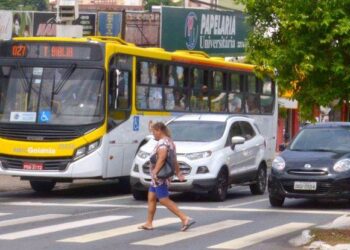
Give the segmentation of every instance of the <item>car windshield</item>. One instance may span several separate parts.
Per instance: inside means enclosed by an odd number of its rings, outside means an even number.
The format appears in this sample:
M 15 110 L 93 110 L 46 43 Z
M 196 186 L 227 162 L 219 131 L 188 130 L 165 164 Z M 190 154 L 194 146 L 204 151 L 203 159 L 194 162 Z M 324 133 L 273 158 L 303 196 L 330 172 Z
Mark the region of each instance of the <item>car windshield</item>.
M 180 141 L 203 142 L 209 142 L 217 140 L 221 138 L 224 132 L 226 122 L 197 121 L 172 121 L 168 126 L 171 132 L 174 141 Z
M 350 152 L 350 127 L 335 127 L 333 128 L 307 128 L 301 131 L 295 139 L 290 146 L 290 150 L 297 151 L 319 151 Z
M 103 105 L 104 99 L 103 95 L 104 91 L 103 71 L 99 69 L 86 69 L 78 68 L 75 63 L 64 67 L 55 68 L 47 67 L 22 67 L 21 65 L 11 66 L 0 66 L 0 123 L 40 123 L 60 125 L 73 125 L 90 124 L 98 122 L 102 120 L 104 116 L 104 110 Z

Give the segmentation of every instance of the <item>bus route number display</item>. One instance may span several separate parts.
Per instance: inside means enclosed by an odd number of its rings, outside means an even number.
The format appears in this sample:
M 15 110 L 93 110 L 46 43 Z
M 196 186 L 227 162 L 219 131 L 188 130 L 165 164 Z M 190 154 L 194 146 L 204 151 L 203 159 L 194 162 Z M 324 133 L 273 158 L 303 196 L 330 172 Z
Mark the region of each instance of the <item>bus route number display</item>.
M 99 47 L 88 46 L 84 45 L 72 45 L 60 44 L 38 43 L 14 43 L 12 44 L 4 44 L 0 45 L 0 56 L 9 57 L 22 58 L 55 59 L 64 59 L 87 60 L 101 60 L 101 51 Z

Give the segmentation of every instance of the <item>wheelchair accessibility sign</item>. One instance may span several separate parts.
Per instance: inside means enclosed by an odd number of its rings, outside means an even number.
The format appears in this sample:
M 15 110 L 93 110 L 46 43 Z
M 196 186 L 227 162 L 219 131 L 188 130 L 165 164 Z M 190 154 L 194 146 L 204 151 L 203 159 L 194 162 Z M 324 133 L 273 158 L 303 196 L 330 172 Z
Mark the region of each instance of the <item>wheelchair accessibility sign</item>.
M 52 115 L 51 111 L 47 110 L 43 110 L 39 112 L 39 123 L 47 123 L 51 121 L 51 117 Z
M 139 131 L 140 122 L 139 119 L 141 117 L 137 116 L 134 116 L 133 119 L 133 131 Z

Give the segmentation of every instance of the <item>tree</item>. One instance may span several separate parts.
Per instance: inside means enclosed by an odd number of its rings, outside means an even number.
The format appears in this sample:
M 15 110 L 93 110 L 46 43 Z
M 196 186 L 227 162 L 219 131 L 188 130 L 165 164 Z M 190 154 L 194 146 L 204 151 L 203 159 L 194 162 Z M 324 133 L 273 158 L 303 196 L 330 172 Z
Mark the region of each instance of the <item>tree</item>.
M 48 5 L 48 1 L 46 0 L 1 0 L 0 3 L 0 9 L 11 10 L 39 10 L 39 11 L 43 10 L 47 10 Z
M 298 101 L 302 117 L 306 119 L 313 119 L 312 110 L 315 105 L 325 106 L 337 99 L 349 101 L 350 91 L 350 0 L 295 0 L 291 1 L 279 0 L 238 0 L 245 5 L 249 16 L 248 21 L 254 28 L 247 41 L 247 57 L 252 63 L 257 64 L 259 70 L 277 69 L 278 74 L 275 76 L 281 91 L 292 91 L 292 97 Z

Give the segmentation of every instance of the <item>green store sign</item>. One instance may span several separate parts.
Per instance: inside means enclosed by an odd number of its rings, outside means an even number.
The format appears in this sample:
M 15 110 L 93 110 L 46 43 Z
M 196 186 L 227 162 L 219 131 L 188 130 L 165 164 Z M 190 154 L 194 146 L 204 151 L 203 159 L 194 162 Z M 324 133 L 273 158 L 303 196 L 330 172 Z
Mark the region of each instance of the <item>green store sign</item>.
M 212 55 L 231 56 L 241 54 L 243 54 L 245 50 L 245 41 L 249 31 L 249 27 L 245 22 L 245 17 L 243 13 L 239 11 L 220 11 L 163 7 L 162 10 L 161 47 L 167 50 L 173 51 L 176 50 L 200 50 Z

